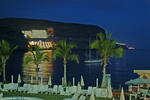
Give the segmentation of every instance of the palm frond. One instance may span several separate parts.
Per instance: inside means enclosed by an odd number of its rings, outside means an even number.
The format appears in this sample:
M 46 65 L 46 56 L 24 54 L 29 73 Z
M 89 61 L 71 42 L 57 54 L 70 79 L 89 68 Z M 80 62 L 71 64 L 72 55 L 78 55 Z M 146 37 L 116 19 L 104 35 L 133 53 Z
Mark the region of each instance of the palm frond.
M 62 48 L 58 46 L 55 48 L 56 53 L 57 52 L 64 53 L 65 50 Z
M 19 47 L 17 46 L 16 46 L 10 50 L 10 56 L 14 51 L 15 50 Z
M 55 51 L 52 56 L 53 59 L 56 60 L 57 55 L 56 51 Z
M 65 53 L 66 58 L 67 57 L 72 54 L 72 49 L 77 48 L 77 45 L 73 43 L 69 43 L 68 45 L 67 43 L 67 47 L 64 53 Z
M 23 66 L 24 66 L 32 62 L 34 62 L 33 57 L 34 56 L 25 56 L 23 62 Z
M 96 40 L 92 42 L 90 46 L 92 49 L 98 49 L 99 47 L 99 40 Z
M 112 32 L 111 31 L 108 38 L 110 41 L 112 34 Z
M 66 40 L 59 40 L 56 44 L 56 46 L 61 48 L 63 48 L 61 49 L 66 48 Z
M 0 44 L 0 51 L 3 56 L 8 56 L 10 54 L 10 50 L 11 50 L 10 46 L 8 42 L 4 40 L 2 40 Z
M 41 55 L 40 59 L 41 57 L 41 61 L 45 61 L 49 62 L 49 57 L 47 52 L 42 52 Z
M 78 64 L 79 62 L 79 56 L 75 54 L 73 54 L 68 57 L 68 58 L 77 62 Z
M 33 62 L 37 67 L 41 62 L 42 61 L 48 61 L 49 63 L 49 57 L 47 52 L 44 52 L 40 51 L 39 47 L 36 45 L 37 46 L 33 46 L 33 48 L 30 48 L 28 49 L 30 53 L 31 51 L 32 55 L 33 56 L 29 55 L 25 58 L 24 57 L 24 61 L 26 59 L 28 60 L 23 62 L 28 63 Z
M 55 58 L 55 61 L 57 57 L 62 58 L 64 58 L 64 56 L 63 52 L 60 52 L 56 50 L 53 52 L 53 56 L 52 56 L 54 60 Z
M 116 57 L 123 57 L 124 51 L 125 50 L 121 47 L 113 49 L 113 56 Z
M 99 38 L 101 43 L 105 40 L 105 37 L 103 33 L 99 33 L 97 34 Z
M 77 48 L 77 45 L 74 43 L 69 43 L 67 46 L 67 48 L 74 49 L 72 48 Z
M 0 57 L 4 56 L 2 57 L 5 58 L 7 60 L 8 60 L 10 56 L 15 49 L 17 49 L 18 46 L 15 46 L 12 50 L 10 46 L 10 45 L 7 41 L 3 40 L 0 42 Z
M 117 48 L 116 45 L 116 41 L 114 38 L 113 40 L 111 39 L 112 33 L 112 32 L 108 34 L 108 32 L 106 29 L 106 39 L 104 35 L 105 34 L 99 33 L 97 35 L 97 39 L 96 40 L 92 42 L 90 47 L 93 49 L 96 49 L 99 53 L 101 57 L 107 56 L 106 57 L 108 58 L 106 59 L 108 64 L 109 62 L 110 64 L 109 57 L 122 57 L 123 55 L 123 48 Z M 105 60 L 103 59 L 101 59 L 101 62 Z
M 116 48 L 116 43 L 117 41 L 115 39 L 111 41 L 111 48 Z
M 35 52 L 35 57 L 38 62 L 40 59 L 40 53 L 41 55 L 39 47 L 36 45 L 34 46 Z
M 77 61 L 78 63 L 77 57 L 73 57 L 73 58 L 69 56 L 72 55 L 72 50 L 73 48 L 77 48 L 77 45 L 73 43 L 69 43 L 69 44 L 65 41 L 67 40 L 60 40 L 56 43 L 56 47 L 53 48 L 55 49 L 53 53 L 53 58 L 56 60 L 57 57 L 61 58 L 65 59 L 63 58 L 68 59 L 72 59 Z

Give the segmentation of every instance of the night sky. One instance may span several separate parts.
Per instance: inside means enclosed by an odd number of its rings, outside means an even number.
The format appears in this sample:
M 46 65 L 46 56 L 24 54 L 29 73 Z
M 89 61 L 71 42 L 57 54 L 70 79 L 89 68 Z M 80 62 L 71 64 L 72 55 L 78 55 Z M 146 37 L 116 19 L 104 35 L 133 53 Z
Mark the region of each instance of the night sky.
M 43 19 L 49 20 L 52 21 L 56 21 L 73 23 L 90 24 L 97 25 L 112 32 L 113 32 L 113 38 L 117 38 L 118 42 L 122 42 L 127 43 L 127 45 L 134 47 L 138 49 L 150 49 L 150 0 L 0 0 L 0 18 L 13 17 L 22 18 Z

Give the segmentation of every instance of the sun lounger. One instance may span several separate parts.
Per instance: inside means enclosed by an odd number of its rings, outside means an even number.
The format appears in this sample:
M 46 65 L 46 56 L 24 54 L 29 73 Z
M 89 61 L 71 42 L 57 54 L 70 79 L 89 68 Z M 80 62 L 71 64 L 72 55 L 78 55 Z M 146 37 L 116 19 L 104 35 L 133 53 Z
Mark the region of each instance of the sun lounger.
M 71 91 L 71 87 L 66 87 L 65 95 L 71 95 L 72 94 Z
M 58 93 L 59 93 L 64 90 L 62 85 L 59 85 L 58 88 Z
M 80 100 L 85 100 L 86 97 L 82 95 L 81 95 L 79 99 Z
M 105 88 L 96 88 L 96 97 L 107 97 L 107 89 Z
M 70 90 L 71 94 L 73 94 L 77 92 L 77 86 L 73 86 L 69 88 L 71 89 Z
M 48 92 L 48 85 L 38 85 L 38 92 L 44 93 L 42 92 Z
M 72 100 L 78 100 L 79 94 L 77 93 L 75 93 L 72 98 Z
M 58 92 L 58 86 L 56 85 L 55 84 L 52 90 L 52 94 L 53 93 L 57 94 Z
M 8 91 L 10 89 L 10 85 L 8 84 L 4 84 L 3 87 L 3 91 Z
M 18 90 L 18 83 L 14 83 L 12 86 L 11 90 L 16 91 Z
M 83 96 L 84 95 L 81 95 L 78 100 L 82 100 Z
M 31 86 L 30 84 L 24 84 L 23 87 L 23 92 L 28 92 Z
M 79 95 L 80 94 L 76 93 L 71 97 L 73 98 L 65 98 L 62 100 L 78 100 L 79 96 Z
M 29 88 L 28 93 L 36 93 L 34 94 L 38 93 L 38 85 L 30 85 L 30 90 Z
M 48 93 L 52 93 L 53 89 L 54 88 L 48 88 L 47 92 L 48 90 Z
M 18 84 L 16 83 L 10 83 L 8 84 L 4 84 L 3 91 L 17 91 L 18 87 Z
M 93 90 L 91 86 L 88 87 L 88 91 L 87 95 L 91 95 Z
M 22 87 L 18 87 L 18 91 L 21 92 L 25 91 L 24 90 L 24 88 Z
M 93 91 L 94 95 L 96 95 L 96 91 L 97 87 L 93 87 Z
M 88 94 L 88 90 L 82 89 L 82 94 L 84 95 Z
M 65 93 L 64 89 L 62 85 L 59 85 L 58 88 L 58 93 L 60 93 L 60 95 L 65 95 Z

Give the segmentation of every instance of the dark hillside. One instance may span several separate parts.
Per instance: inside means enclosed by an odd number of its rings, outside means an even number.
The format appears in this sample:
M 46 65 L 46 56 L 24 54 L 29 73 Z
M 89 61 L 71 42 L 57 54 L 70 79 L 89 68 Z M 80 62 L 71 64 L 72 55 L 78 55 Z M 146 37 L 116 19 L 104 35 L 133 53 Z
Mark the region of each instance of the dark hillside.
M 16 29 L 26 30 L 35 29 L 48 29 L 46 28 L 50 27 L 54 28 L 55 32 L 55 35 L 58 36 L 80 36 L 84 37 L 87 36 L 91 35 L 89 36 L 94 36 L 99 32 L 103 32 L 105 31 L 101 28 L 97 26 L 93 25 L 80 24 L 68 23 L 57 22 L 44 20 L 31 19 L 15 18 L 7 18 L 5 19 L 0 19 L 0 26 L 5 26 L 10 27 Z
M 17 18 L 6 18 L 4 19 L 0 19 L 0 40 L 4 39 L 11 43 L 11 45 L 18 45 L 20 49 L 21 48 L 26 48 L 27 44 L 27 40 L 24 37 L 22 33 L 21 35 L 21 30 L 47 30 L 47 28 L 53 28 L 54 32 L 54 36 L 58 39 L 66 39 L 75 42 L 81 47 L 83 48 L 83 46 L 87 48 L 88 47 L 87 43 L 88 44 L 89 37 L 93 37 L 94 40 L 95 38 L 95 37 L 98 32 L 103 32 L 104 34 L 104 30 L 101 28 L 97 26 L 93 25 L 80 24 L 68 23 L 57 22 L 44 20 L 31 19 Z M 83 44 L 80 43 L 82 42 Z M 86 47 L 85 45 L 86 43 Z

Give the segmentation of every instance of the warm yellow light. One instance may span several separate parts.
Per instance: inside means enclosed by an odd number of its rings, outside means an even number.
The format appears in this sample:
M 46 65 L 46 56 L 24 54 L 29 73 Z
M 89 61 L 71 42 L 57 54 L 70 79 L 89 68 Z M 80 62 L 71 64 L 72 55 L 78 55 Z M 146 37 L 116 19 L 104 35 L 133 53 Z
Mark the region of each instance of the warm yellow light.
M 31 45 L 34 45 L 34 42 L 32 41 L 28 43 Z
M 34 45 L 36 45 L 40 47 L 38 48 L 45 49 L 51 48 L 56 45 L 55 42 L 51 41 L 41 41 L 43 42 L 39 41 L 41 42 L 37 41 L 30 41 L 29 44 L 33 46 Z
M 131 50 L 135 49 L 136 48 L 130 47 L 127 48 Z
M 121 43 L 117 42 L 116 44 L 123 45 L 127 45 L 125 43 Z

